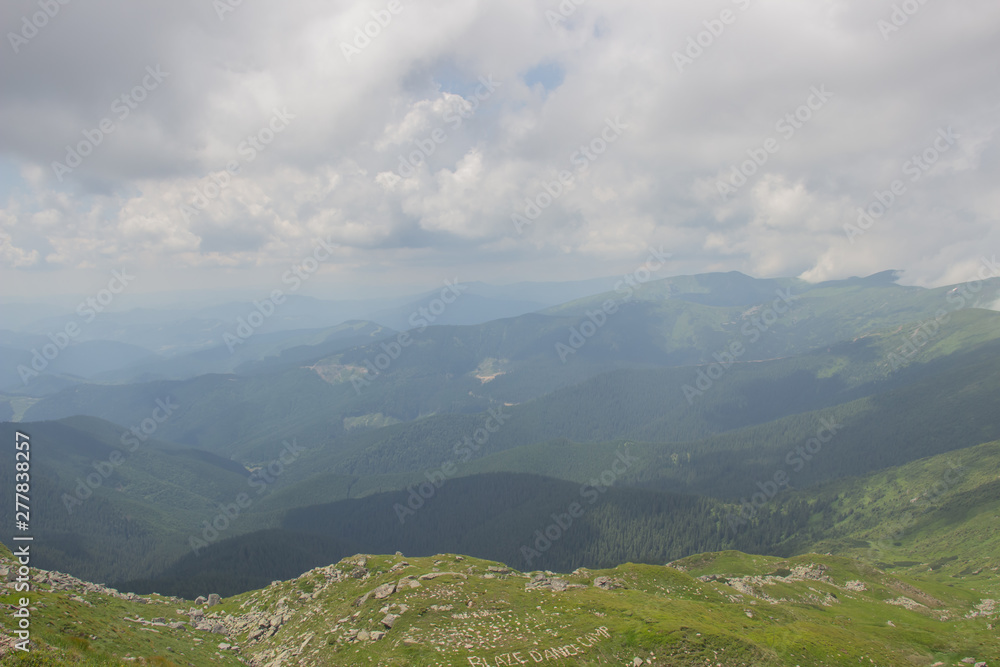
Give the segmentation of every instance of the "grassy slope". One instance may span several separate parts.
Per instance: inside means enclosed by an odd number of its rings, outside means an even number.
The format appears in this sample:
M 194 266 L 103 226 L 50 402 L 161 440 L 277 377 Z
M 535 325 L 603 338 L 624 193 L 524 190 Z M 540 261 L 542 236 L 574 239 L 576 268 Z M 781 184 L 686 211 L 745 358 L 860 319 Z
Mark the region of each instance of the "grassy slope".
M 325 665 L 441 666 L 538 662 L 560 665 L 623 665 L 637 658 L 645 665 L 678 667 L 711 664 L 726 667 L 775 667 L 873 664 L 885 667 L 955 663 L 966 657 L 986 658 L 1000 654 L 1000 639 L 986 627 L 995 617 L 966 618 L 985 596 L 998 596 L 996 578 L 975 590 L 961 585 L 925 590 L 925 582 L 911 577 L 897 577 L 841 557 L 808 555 L 786 560 L 726 552 L 693 557 L 665 566 L 623 565 L 609 571 L 579 571 L 560 579 L 578 587 L 562 591 L 528 590 L 529 575 L 489 571 L 496 563 L 451 555 L 404 559 L 400 556 L 351 558 L 276 585 L 225 600 L 216 609 L 234 634 L 230 639 L 189 629 L 142 632 L 122 616 L 180 618 L 175 610 L 190 608 L 190 603 L 140 605 L 86 596 L 95 606 L 82 607 L 62 593 L 35 594 L 34 637 L 67 653 L 92 656 L 90 664 L 121 665 L 111 656 L 162 657 L 161 665 L 237 665 L 235 652 L 214 650 L 220 640 L 236 644 L 244 657 L 284 664 Z M 377 586 L 412 575 L 420 585 L 401 588 L 384 599 L 363 598 Z M 390 612 L 400 616 L 380 641 L 349 641 L 358 631 L 387 631 L 381 620 Z M 273 636 L 253 639 L 262 619 L 265 627 L 276 614 L 284 620 Z M 609 592 L 592 586 L 597 576 L 609 576 L 623 587 Z M 903 597 L 925 604 L 910 609 L 888 603 Z M 80 664 L 56 659 L 41 664 Z
M 945 581 L 974 579 L 984 572 L 995 572 L 1000 563 L 1000 445 L 998 441 L 924 459 L 863 478 L 835 482 L 816 490 L 813 496 L 834 498 L 829 516 L 816 517 L 817 527 L 796 539 L 798 546 L 853 555 L 878 563 L 883 567 L 918 573 Z

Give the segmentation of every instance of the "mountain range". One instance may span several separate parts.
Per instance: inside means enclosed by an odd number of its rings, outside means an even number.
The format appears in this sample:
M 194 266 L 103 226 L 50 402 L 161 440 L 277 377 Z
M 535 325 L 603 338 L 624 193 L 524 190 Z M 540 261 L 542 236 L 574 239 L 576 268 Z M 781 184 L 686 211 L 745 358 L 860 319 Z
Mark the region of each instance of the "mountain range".
M 618 279 L 505 287 L 453 283 L 431 292 L 374 304 L 291 298 L 266 317 L 260 301 L 202 309 L 109 311 L 60 348 L 69 317 L 19 306 L 0 339 L 0 440 L 31 435 L 32 561 L 42 585 L 34 628 L 51 664 L 109 664 L 130 658 L 170 664 L 412 664 L 857 665 L 951 665 L 1000 657 L 996 623 L 1000 553 L 1000 277 L 931 289 L 898 285 L 896 271 L 814 285 L 798 279 L 757 279 L 738 273 L 679 276 L 629 284 Z M 0 479 L 15 479 L 15 460 L 2 458 Z M 14 507 L 0 506 L 1 525 L 14 526 Z M 192 602 L 211 593 L 224 599 L 210 607 Z M 87 631 L 61 620 L 78 614 Z

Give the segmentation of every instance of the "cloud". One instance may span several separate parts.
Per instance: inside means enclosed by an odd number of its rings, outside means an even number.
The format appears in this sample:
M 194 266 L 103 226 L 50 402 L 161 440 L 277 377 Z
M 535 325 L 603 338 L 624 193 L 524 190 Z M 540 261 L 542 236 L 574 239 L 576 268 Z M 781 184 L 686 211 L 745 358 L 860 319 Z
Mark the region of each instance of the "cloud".
M 886 40 L 877 23 L 892 14 L 892 2 L 745 0 L 704 5 L 681 2 L 589 0 L 553 27 L 545 14 L 560 6 L 553 0 L 472 3 L 455 0 L 403 1 L 403 9 L 347 61 L 344 50 L 386 5 L 376 0 L 336 5 L 295 0 L 279 5 L 243 3 L 220 19 L 210 3 L 187 0 L 153 6 L 110 0 L 65 5 L 37 35 L 0 58 L 0 161 L 13 167 L 0 170 L 0 274 L 138 265 L 164 276 L 189 268 L 246 271 L 247 282 L 267 282 L 269 269 L 300 257 L 318 236 L 329 236 L 342 246 L 342 270 L 380 271 L 400 283 L 436 268 L 467 267 L 483 279 L 601 276 L 629 268 L 650 244 L 669 247 L 676 271 L 732 270 L 819 280 L 900 268 L 911 283 L 934 284 L 954 279 L 983 249 L 1000 247 L 997 204 L 1000 8 L 990 0 L 925 5 Z M 851 243 L 843 228 L 890 183 L 950 125 L 961 138 L 871 229 Z M 574 180 L 522 235 L 510 218 L 566 169 Z M 620 139 L 579 172 L 571 158 L 617 116 L 629 127 Z M 717 187 L 770 138 L 780 145 L 736 193 L 722 200 Z M 107 120 L 115 126 L 62 181 L 52 168 Z M 180 209 L 235 160 L 241 167 L 228 184 L 192 217 Z M 819 85 L 835 93 L 789 136 L 779 123 L 802 107 Z M 2 33 L 17 32 L 36 5 L 23 0 L 0 7 Z M 295 116 L 248 160 L 253 138 L 263 139 L 276 109 Z M 152 66 L 169 74 L 139 102 L 131 97 Z M 681 73 L 674 60 L 693 40 L 707 45 Z M 736 18 L 715 36 L 710 30 L 725 8 Z M 501 84 L 481 100 L 475 93 L 489 77 Z

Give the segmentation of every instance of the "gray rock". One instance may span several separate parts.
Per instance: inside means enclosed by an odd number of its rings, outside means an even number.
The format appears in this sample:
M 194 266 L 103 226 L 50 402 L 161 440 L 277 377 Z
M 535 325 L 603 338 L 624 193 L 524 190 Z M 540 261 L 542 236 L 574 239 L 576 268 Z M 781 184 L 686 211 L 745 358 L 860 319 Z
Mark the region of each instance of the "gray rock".
M 400 617 L 399 615 L 389 613 L 380 621 L 386 628 L 391 629 L 395 623 Z
M 217 594 L 212 593 L 208 597 L 207 603 L 209 607 L 217 605 L 221 603 L 221 597 Z
M 372 593 L 376 599 L 385 599 L 395 592 L 396 588 L 396 583 L 388 583 L 377 587 L 372 592 Z
M 172 629 L 178 630 L 185 629 L 185 626 L 186 627 L 184 623 L 180 622 L 174 622 L 167 625 Z
M 464 579 L 468 579 L 467 575 L 463 573 L 451 572 L 432 572 L 420 576 L 419 579 L 422 580 L 431 580 L 446 576 L 450 576 L 457 577 Z
M 385 637 L 386 633 L 382 631 L 373 631 L 370 635 L 372 641 L 378 641 Z
M 622 584 L 616 580 L 605 576 L 595 578 L 594 582 L 594 586 L 603 590 L 612 590 L 622 588 Z
M 370 638 L 370 633 L 366 630 L 360 630 L 357 635 L 357 639 L 360 641 L 368 641 Z
M 207 603 L 207 599 L 202 596 L 200 596 L 195 599 L 194 603 L 197 605 L 203 605 Z
M 564 580 L 554 577 L 549 577 L 542 574 L 538 574 L 533 577 L 525 587 L 526 590 L 546 589 L 559 592 L 567 590 L 569 584 Z

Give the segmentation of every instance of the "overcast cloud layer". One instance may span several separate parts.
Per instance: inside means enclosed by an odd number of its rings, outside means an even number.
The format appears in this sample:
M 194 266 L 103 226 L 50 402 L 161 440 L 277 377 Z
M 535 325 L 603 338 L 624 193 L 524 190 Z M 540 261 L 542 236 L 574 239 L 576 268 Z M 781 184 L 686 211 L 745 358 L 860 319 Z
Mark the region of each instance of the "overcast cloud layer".
M 411 0 L 362 2 L 179 0 L 140 3 L 108 0 L 10 0 L 0 9 L 0 272 L 5 296 L 86 291 L 123 266 L 138 272 L 142 290 L 204 285 L 268 287 L 321 238 L 337 245 L 314 285 L 409 284 L 428 287 L 449 278 L 498 282 L 583 278 L 629 271 L 646 259 L 648 245 L 673 253 L 669 274 L 737 270 L 760 277 L 791 276 L 822 280 L 903 268 L 905 283 L 933 285 L 974 279 L 980 259 L 999 250 L 1000 5 L 995 0 L 927 1 L 753 0 L 690 2 L 639 0 L 544 0 Z M 900 181 L 885 214 L 858 228 L 858 211 Z M 719 183 L 739 183 L 732 170 L 757 156 L 743 185 L 721 194 Z M 76 167 L 66 150 L 101 139 Z M 386 23 L 368 43 L 357 36 L 374 17 Z M 434 151 L 426 160 L 409 160 L 420 144 Z

